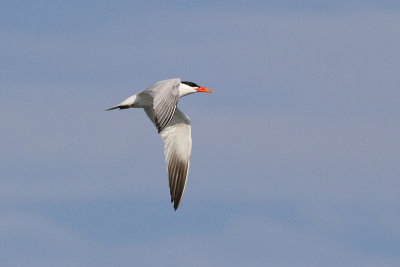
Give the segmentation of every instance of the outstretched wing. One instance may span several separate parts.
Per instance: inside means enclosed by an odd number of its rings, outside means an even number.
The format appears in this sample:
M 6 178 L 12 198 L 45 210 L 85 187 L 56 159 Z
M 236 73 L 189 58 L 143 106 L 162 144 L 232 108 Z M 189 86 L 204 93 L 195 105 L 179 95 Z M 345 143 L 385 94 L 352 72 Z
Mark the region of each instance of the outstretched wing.
M 175 113 L 170 123 L 160 134 L 164 142 L 164 149 L 169 177 L 169 183 L 171 199 L 171 202 L 174 202 L 174 209 L 177 209 L 185 189 L 189 168 L 192 144 L 191 135 L 191 128 L 190 119 L 182 112 L 178 109 L 176 109 Z
M 153 97 L 153 101 L 154 121 L 159 133 L 161 133 L 170 122 L 174 114 L 179 97 L 179 93 L 180 79 L 176 78 L 177 79 L 172 79 L 160 81 L 154 84 L 142 92 L 148 94 Z

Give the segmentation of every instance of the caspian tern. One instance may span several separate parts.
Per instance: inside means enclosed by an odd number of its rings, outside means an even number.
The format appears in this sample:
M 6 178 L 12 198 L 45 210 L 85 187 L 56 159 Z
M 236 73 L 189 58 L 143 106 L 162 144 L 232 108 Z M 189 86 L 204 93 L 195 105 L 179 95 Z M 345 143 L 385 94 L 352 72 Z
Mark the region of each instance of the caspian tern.
M 185 189 L 189 169 L 192 143 L 191 136 L 191 126 L 189 117 L 184 114 L 181 110 L 177 108 L 178 99 L 189 94 L 200 92 L 212 93 L 212 90 L 198 85 L 192 82 L 182 81 L 178 78 L 157 82 L 142 92 L 129 97 L 119 104 L 106 110 L 136 108 L 143 108 L 146 114 L 156 127 L 164 142 L 164 152 L 166 160 L 169 178 L 169 184 L 171 200 L 174 204 L 174 210 L 178 208 Z

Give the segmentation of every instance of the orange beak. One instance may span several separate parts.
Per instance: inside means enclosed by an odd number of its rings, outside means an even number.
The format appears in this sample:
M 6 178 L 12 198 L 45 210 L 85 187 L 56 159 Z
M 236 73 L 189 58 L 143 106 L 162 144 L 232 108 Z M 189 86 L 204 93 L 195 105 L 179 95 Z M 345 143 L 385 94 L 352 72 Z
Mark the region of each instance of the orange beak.
M 214 91 L 208 88 L 204 87 L 199 87 L 198 89 L 194 89 L 198 92 L 213 93 Z

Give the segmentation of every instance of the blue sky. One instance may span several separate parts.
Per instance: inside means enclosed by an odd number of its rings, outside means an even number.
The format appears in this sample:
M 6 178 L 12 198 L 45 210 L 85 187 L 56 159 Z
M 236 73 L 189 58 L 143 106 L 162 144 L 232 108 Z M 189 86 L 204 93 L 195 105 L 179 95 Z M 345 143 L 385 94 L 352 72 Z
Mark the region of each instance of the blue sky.
M 400 262 L 400 140 L 400 89 L 400 52 L 400 21 L 398 1 L 304 1 L 136 1 L 36 1 L 3 1 L 0 11 L 0 170 L 0 261 L 8 266 L 194 266 L 398 266 Z M 180 207 L 176 213 L 169 202 L 169 192 L 161 140 L 142 110 L 102 111 L 159 80 L 175 77 L 192 81 L 215 90 L 215 94 L 198 94 L 182 98 L 178 106 L 192 119 L 193 152 L 188 184 Z

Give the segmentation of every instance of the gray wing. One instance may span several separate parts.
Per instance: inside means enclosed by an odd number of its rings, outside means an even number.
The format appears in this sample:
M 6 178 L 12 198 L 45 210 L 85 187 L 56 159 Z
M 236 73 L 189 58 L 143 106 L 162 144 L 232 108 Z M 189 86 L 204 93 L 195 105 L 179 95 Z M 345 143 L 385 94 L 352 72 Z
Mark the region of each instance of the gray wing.
M 160 81 L 154 84 L 142 92 L 148 94 L 153 97 L 153 101 L 154 121 L 159 133 L 164 130 L 171 120 L 174 114 L 179 97 L 179 91 L 180 79 L 176 78 L 177 79 L 172 79 Z
M 169 184 L 171 200 L 174 204 L 175 211 L 178 207 L 184 192 L 188 175 L 192 145 L 191 134 L 191 128 L 190 119 L 182 112 L 177 108 L 169 124 L 160 134 L 164 142 L 164 150 L 169 179 Z M 147 115 L 154 123 L 153 116 L 153 110 L 150 108 L 144 108 Z
M 190 162 L 192 144 L 191 135 L 191 128 L 190 119 L 182 112 L 177 108 L 170 124 L 160 133 L 160 134 L 164 142 L 164 149 L 169 177 L 169 183 L 171 199 L 171 202 L 174 202 L 174 209 L 177 210 L 184 192 L 187 180 Z

